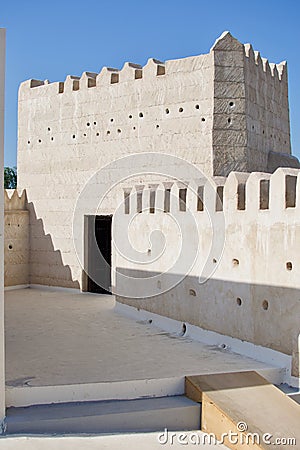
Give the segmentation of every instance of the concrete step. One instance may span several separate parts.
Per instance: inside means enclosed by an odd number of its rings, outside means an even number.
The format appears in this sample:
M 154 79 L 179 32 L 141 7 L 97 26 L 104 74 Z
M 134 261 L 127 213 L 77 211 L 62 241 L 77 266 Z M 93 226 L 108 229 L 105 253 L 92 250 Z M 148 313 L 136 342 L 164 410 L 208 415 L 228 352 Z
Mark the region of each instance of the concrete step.
M 254 371 L 246 372 L 223 373 L 186 377 L 186 395 L 193 400 L 201 403 L 201 430 L 208 433 L 213 433 L 220 440 L 223 433 L 227 433 L 227 438 L 231 432 L 236 432 L 240 443 L 243 434 L 259 436 L 251 448 L 268 449 L 274 444 L 281 448 L 289 443 L 289 447 L 295 445 L 299 448 L 300 436 L 300 406 L 280 390 Z M 224 442 L 230 448 L 241 448 L 226 438 Z M 263 439 L 267 436 L 267 442 Z
M 220 450 L 225 450 L 229 448 L 219 444 L 214 444 L 207 441 L 207 437 L 199 430 L 189 431 L 180 430 L 169 432 L 167 441 L 162 433 L 152 432 L 129 433 L 90 435 L 79 436 L 73 435 L 57 435 L 46 436 L 42 435 L 34 436 L 11 435 L 0 437 L 0 450 L 124 450 L 163 450 L 167 449 L 176 450 L 198 450 L 202 449 L 211 450 L 215 449 Z
M 112 433 L 152 431 L 162 431 L 166 428 L 173 431 L 180 430 L 190 430 L 199 429 L 200 423 L 200 405 L 184 396 L 167 397 L 114 401 L 86 402 L 43 405 L 24 407 L 11 407 L 7 409 L 7 429 L 6 434 L 53 434 Z

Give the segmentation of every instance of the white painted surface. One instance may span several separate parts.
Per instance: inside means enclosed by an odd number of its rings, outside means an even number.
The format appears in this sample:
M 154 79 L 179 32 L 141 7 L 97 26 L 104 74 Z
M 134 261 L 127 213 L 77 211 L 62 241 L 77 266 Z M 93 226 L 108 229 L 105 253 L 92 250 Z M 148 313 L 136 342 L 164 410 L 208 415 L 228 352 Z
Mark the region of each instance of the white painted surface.
M 265 371 L 272 379 L 283 378 L 281 369 L 221 349 L 215 346 L 203 344 L 160 329 L 144 321 L 137 321 L 124 316 L 114 311 L 115 302 L 113 296 L 102 296 L 90 294 L 78 294 L 37 289 L 24 289 L 5 293 L 6 302 L 6 376 L 8 404 L 24 404 L 37 403 L 53 401 L 92 400 L 116 398 L 136 398 L 143 395 L 171 395 L 183 393 L 183 378 L 188 375 L 245 370 Z
M 4 298 L 3 294 L 4 290 L 4 199 L 2 187 L 3 183 L 4 149 L 4 97 L 5 75 L 5 58 L 6 38 L 5 29 L 0 29 L 0 184 L 1 188 L 0 201 L 0 423 L 5 415 L 5 365 L 4 361 L 5 357 L 4 342 Z
M 3 289 L 6 291 L 16 290 L 21 289 L 25 289 L 30 287 L 29 283 L 24 285 L 19 285 L 11 286 L 7 286 Z
M 177 432 L 172 440 L 173 444 L 171 444 L 171 437 L 169 437 L 169 443 L 165 445 L 159 444 L 159 433 L 143 433 L 133 434 L 94 436 L 87 436 L 59 437 L 61 436 L 50 437 L 46 436 L 42 437 L 5 437 L 0 439 L 0 449 L 7 450 L 72 450 L 76 449 L 85 450 L 121 450 L 119 448 L 131 450 L 146 450 L 179 449 L 188 447 L 180 443 L 180 437 L 181 432 Z M 187 435 L 186 441 L 195 442 L 195 433 L 204 443 L 204 433 L 198 430 L 190 432 L 181 431 Z M 223 445 L 215 445 L 203 444 L 200 448 L 209 449 L 226 449 L 227 447 Z M 161 436 L 162 442 L 165 440 L 164 436 Z
M 290 374 L 291 360 L 290 356 L 270 349 L 224 335 L 219 334 L 184 322 L 186 328 L 185 337 L 204 344 L 218 347 L 262 362 L 266 364 L 270 364 L 275 369 L 264 369 L 267 371 L 273 371 L 273 375 L 268 376 L 266 372 L 261 372 L 261 374 L 269 379 L 272 377 L 272 383 L 279 384 L 283 381 L 291 385 L 299 386 L 299 379 L 293 379 Z M 147 311 L 116 302 L 115 310 L 123 315 L 138 321 L 151 321 L 152 325 L 172 333 L 181 334 L 183 322 L 181 322 Z M 279 372 L 276 368 L 280 368 Z
M 265 347 L 291 357 L 290 372 L 294 377 L 299 377 L 299 321 L 300 313 L 299 290 L 300 204 L 299 200 L 300 186 L 300 171 L 296 169 L 279 168 L 273 175 L 254 172 L 250 174 L 232 172 L 227 179 L 208 179 L 204 184 L 204 211 L 197 211 L 197 187 L 202 184 L 195 179 L 190 180 L 187 190 L 187 212 L 178 211 L 178 186 L 174 186 L 174 197 L 177 201 L 170 213 L 163 213 L 163 199 L 158 195 L 155 214 L 150 214 L 145 194 L 145 207 L 142 213 L 136 214 L 134 197 L 129 214 L 118 215 L 114 222 L 114 267 L 116 271 L 115 291 L 117 301 L 199 327 L 205 330 L 228 336 L 228 345 L 233 344 L 232 338 L 247 342 L 259 347 Z M 147 242 L 151 240 L 154 231 L 166 239 L 166 250 L 161 243 L 154 242 L 153 258 L 147 255 Z M 260 209 L 261 191 L 261 181 L 269 181 L 269 204 L 267 209 Z M 224 186 L 223 211 L 216 211 L 216 194 L 220 184 Z M 238 209 L 238 185 L 243 185 L 245 189 L 245 200 L 244 209 Z M 287 179 L 294 179 L 295 189 L 286 188 Z M 291 196 L 295 201 L 291 207 L 285 200 Z M 133 257 L 135 248 L 142 254 L 139 258 Z M 163 184 L 159 183 L 158 190 L 163 191 Z M 175 227 L 174 223 L 179 224 L 180 231 Z M 253 352 L 249 344 L 247 352 Z M 189 265 L 181 271 L 183 264 Z
M 159 397 L 179 395 L 184 395 L 185 376 L 176 376 L 178 377 L 167 378 L 132 380 L 92 383 L 87 383 L 56 385 L 29 387 L 6 387 L 6 406 L 25 406 L 42 404 L 72 402 L 86 401 L 126 400 L 150 397 Z M 278 377 L 278 370 L 276 373 Z

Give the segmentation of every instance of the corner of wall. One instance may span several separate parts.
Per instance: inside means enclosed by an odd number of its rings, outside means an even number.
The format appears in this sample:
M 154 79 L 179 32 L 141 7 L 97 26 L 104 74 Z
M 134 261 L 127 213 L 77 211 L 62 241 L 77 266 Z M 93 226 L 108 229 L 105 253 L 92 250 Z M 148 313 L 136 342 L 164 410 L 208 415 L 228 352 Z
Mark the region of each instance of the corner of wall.
M 229 32 L 225 32 L 216 42 L 211 50 L 213 56 L 214 72 L 214 102 L 212 139 L 213 153 L 213 175 L 227 176 L 232 171 L 248 171 L 247 150 L 247 132 L 245 114 L 245 89 L 244 66 L 244 46 L 239 41 L 232 37 Z
M 267 59 L 262 57 L 258 51 L 254 51 L 250 44 L 245 44 L 244 49 L 245 99 L 246 97 L 245 108 L 248 138 L 247 140 L 249 167 L 249 171 L 274 171 L 269 169 L 269 156 L 270 152 L 286 155 L 291 155 L 289 111 L 288 96 L 287 67 L 285 62 L 278 64 L 270 63 Z M 288 161 L 283 159 L 282 165 L 287 165 Z

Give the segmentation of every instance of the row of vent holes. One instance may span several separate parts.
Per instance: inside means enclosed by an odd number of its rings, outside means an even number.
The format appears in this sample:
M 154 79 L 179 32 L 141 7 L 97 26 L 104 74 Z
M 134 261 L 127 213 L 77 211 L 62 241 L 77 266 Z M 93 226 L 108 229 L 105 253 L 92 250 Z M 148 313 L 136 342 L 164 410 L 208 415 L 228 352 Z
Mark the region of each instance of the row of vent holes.
M 296 196 L 297 178 L 296 176 L 286 175 L 285 180 L 285 208 L 294 208 L 296 205 Z M 262 210 L 269 209 L 269 194 L 270 180 L 260 180 L 260 201 L 259 208 Z M 245 210 L 246 204 L 246 197 L 245 184 L 238 184 L 237 191 L 237 210 Z M 223 211 L 223 206 L 224 186 L 217 186 L 216 196 L 215 211 Z M 183 188 L 179 190 L 179 211 L 186 211 L 187 188 Z M 199 186 L 197 193 L 197 211 L 204 212 L 204 204 L 203 200 L 204 194 L 204 186 Z M 165 189 L 164 202 L 164 212 L 170 212 L 170 203 L 171 189 Z M 150 205 L 150 213 L 155 213 L 155 191 L 151 191 L 150 196 L 150 203 L 152 202 L 152 206 Z M 130 193 L 124 193 L 125 207 L 125 214 L 130 214 L 129 203 L 129 199 Z M 142 212 L 142 191 L 137 194 L 137 196 L 139 205 L 137 207 L 137 212 Z
M 253 126 L 252 124 L 252 130 L 256 129 L 255 128 L 254 124 Z M 270 134 L 270 137 L 273 138 L 273 134 Z M 279 136 L 278 140 L 280 143 L 281 140 Z M 263 129 L 262 134 L 265 134 L 265 130 L 264 131 Z M 284 143 L 287 144 L 287 142 L 285 139 Z M 276 139 L 276 135 L 274 135 L 274 139 Z
M 203 117 L 201 118 L 202 122 L 204 122 L 207 120 Z M 231 118 L 228 118 L 228 123 L 230 124 L 231 122 Z M 42 143 L 42 139 L 38 139 L 38 143 Z M 108 135 L 111 133 L 109 129 L 107 132 L 107 136 Z M 96 136 L 100 136 L 100 133 L 98 132 L 97 131 Z M 143 117 L 143 115 L 144 114 L 140 113 L 139 117 Z M 120 133 L 121 133 L 121 129 L 118 129 L 117 132 Z M 52 141 L 54 141 L 54 137 L 52 135 L 51 140 Z M 157 129 L 160 127 L 157 123 L 156 128 Z M 29 144 L 32 142 L 29 140 L 26 142 Z M 90 126 L 90 123 L 87 123 L 87 126 Z M 134 125 L 133 130 L 137 129 L 136 128 Z M 128 118 L 132 118 L 131 114 Z M 73 139 L 77 136 L 73 135 Z M 267 208 L 260 208 L 263 209 L 269 209 Z M 111 122 L 113 122 L 113 119 L 111 119 Z M 94 125 L 96 125 L 96 122 L 94 122 Z M 86 134 L 84 134 L 84 137 L 86 137 Z M 285 141 L 285 143 L 286 145 L 287 141 Z M 48 130 L 50 130 L 49 127 Z M 280 139 L 279 140 L 280 142 Z
M 106 134 L 109 135 L 111 134 L 111 131 L 109 130 L 107 130 Z M 160 128 L 160 125 L 158 124 L 155 125 L 156 129 Z M 121 129 L 117 129 L 117 132 L 120 133 L 123 131 Z M 101 135 L 100 134 L 98 131 L 96 134 L 97 137 Z M 72 137 L 74 140 L 76 137 L 75 133 Z M 88 135 L 85 133 L 82 135 L 85 137 Z M 37 141 L 40 143 L 43 141 L 40 139 Z M 53 139 L 55 138 L 51 137 L 51 141 L 55 140 Z M 203 123 L 205 120 L 205 118 L 202 118 Z M 136 128 L 134 125 L 133 130 L 136 130 Z M 90 124 L 87 124 L 87 126 L 90 126 Z M 28 144 L 30 144 L 30 141 L 28 141 Z M 139 116 L 142 117 L 144 116 Z M 142 114 L 141 112 L 140 114 Z
M 42 143 L 42 140 L 40 139 L 38 139 L 38 143 Z M 27 141 L 28 145 L 31 144 L 31 141 L 29 140 Z M 52 135 L 51 140 L 52 141 L 54 141 L 54 137 Z
M 287 263 L 286 261 L 286 270 L 291 271 L 292 271 L 293 267 L 292 262 L 288 261 Z M 239 260 L 235 258 L 232 260 L 233 266 L 238 266 L 239 264 Z M 216 264 L 217 262 L 217 261 L 214 257 L 213 259 L 213 263 Z
M 229 106 L 232 107 L 236 106 L 235 105 L 233 102 L 229 102 Z M 198 104 L 196 104 L 195 107 L 195 109 L 199 110 L 200 109 L 200 105 Z M 168 113 L 169 115 L 170 111 L 167 107 L 165 111 L 167 115 Z M 183 112 L 183 108 L 181 106 L 179 109 L 179 112 Z
M 141 111 L 139 114 L 140 119 L 141 118 L 143 118 L 143 114 Z M 90 121 L 86 123 L 87 127 L 90 127 L 91 125 Z M 235 103 L 231 102 L 228 104 L 232 107 L 235 105 L 233 104 Z M 179 108 L 179 112 L 183 112 L 183 107 Z M 169 110 L 168 108 L 165 110 L 166 114 L 169 114 Z M 198 104 L 194 106 L 196 107 L 194 108 L 198 109 L 200 108 Z M 202 117 L 202 122 L 205 122 L 206 118 Z M 230 125 L 231 121 L 231 118 L 228 118 L 228 122 Z M 95 126 L 98 124 L 94 120 L 93 125 Z M 111 117 L 110 122 L 114 122 L 114 119 L 112 118 Z M 129 115 L 129 118 L 132 119 L 133 115 Z M 48 131 L 50 132 L 51 131 L 50 127 L 48 127 Z M 38 142 L 40 143 L 42 142 L 39 138 Z M 159 128 L 159 125 L 156 125 L 156 128 Z M 54 139 L 52 136 L 51 138 L 52 142 Z M 252 127 L 253 131 L 254 129 L 254 124 Z M 110 134 L 110 131 L 108 131 L 107 134 Z M 97 136 L 99 136 L 99 133 L 97 133 Z M 28 141 L 28 144 L 30 144 L 30 141 Z M 285 145 L 287 142 L 288 141 L 285 141 Z M 134 126 L 133 129 L 136 129 Z M 119 129 L 118 132 L 121 132 Z M 263 129 L 263 133 L 264 135 L 264 131 Z M 272 138 L 272 133 L 271 136 Z M 276 137 L 275 135 L 274 138 Z M 279 140 L 280 142 L 280 137 Z
M 100 134 L 98 131 L 96 134 L 97 137 L 101 135 Z M 72 138 L 75 139 L 76 137 L 75 133 L 74 135 L 73 133 Z M 85 133 L 82 135 L 85 137 L 87 137 L 87 134 Z
M 291 271 L 292 271 L 293 267 L 292 262 L 288 261 L 287 263 L 286 261 L 286 270 Z M 235 258 L 232 260 L 233 266 L 238 266 L 239 264 L 239 260 Z M 214 261 L 216 261 L 215 259 Z
M 269 306 L 269 304 L 267 300 L 265 300 L 262 302 L 262 306 L 263 310 L 268 310 Z M 240 306 L 243 304 L 242 299 L 239 297 L 237 297 L 236 300 L 237 305 Z M 189 290 L 189 295 L 194 296 L 196 296 L 196 291 L 192 289 Z
M 160 125 L 158 124 L 155 125 L 156 129 L 160 128 Z M 143 113 L 139 113 L 139 117 L 141 118 L 143 117 Z M 111 132 L 109 129 L 107 132 L 107 135 L 111 134 Z M 201 119 L 203 123 L 206 119 L 204 117 Z M 121 131 L 121 129 L 118 129 L 117 132 L 120 133 Z M 133 126 L 133 130 L 136 130 L 136 128 L 137 127 Z M 132 115 L 129 115 L 129 118 L 132 119 Z M 179 112 L 181 112 L 180 110 L 183 108 L 180 108 L 179 111 Z M 113 122 L 113 119 L 111 119 L 111 122 Z
M 119 127 L 116 132 L 120 134 L 122 131 Z M 112 131 L 108 130 L 106 132 L 107 135 L 110 135 Z M 96 134 L 97 138 L 98 136 L 99 138 L 100 134 L 98 131 Z M 75 139 L 76 137 L 75 133 L 73 136 L 72 134 L 72 138 Z M 160 127 L 157 123 L 156 128 L 157 130 Z M 82 135 L 85 137 L 87 137 L 87 134 L 85 133 Z M 136 128 L 134 125 L 133 130 L 136 130 Z
M 292 271 L 293 267 L 292 262 L 288 261 L 287 263 L 286 261 L 286 268 L 288 271 Z M 235 258 L 232 260 L 233 266 L 238 266 L 239 264 L 239 260 Z M 217 261 L 214 257 L 213 259 L 213 263 L 217 263 Z
M 144 116 L 143 112 L 140 112 L 139 114 L 139 118 L 143 118 Z M 199 110 L 200 108 L 200 107 L 197 103 L 195 106 L 195 109 Z M 165 113 L 168 114 L 170 113 L 170 110 L 167 108 L 166 107 Z M 181 106 L 178 111 L 179 111 L 181 114 L 184 110 Z M 130 118 L 128 119 L 132 119 L 133 117 L 133 116 L 131 113 L 128 117 Z M 112 118 L 111 117 L 110 122 L 114 122 L 114 119 Z M 205 118 L 202 118 L 202 121 L 205 121 Z M 94 124 L 96 124 L 95 121 Z M 89 125 L 88 123 L 87 125 Z
M 166 108 L 165 113 L 168 115 L 170 112 L 169 108 Z M 181 106 L 178 110 L 181 114 L 184 110 Z M 199 104 L 196 104 L 195 107 L 195 109 L 199 110 L 200 108 Z M 203 116 L 201 119 L 202 122 L 205 122 L 206 120 Z
M 268 310 L 269 306 L 269 304 L 267 300 L 264 300 L 262 303 L 262 307 L 264 310 Z M 194 296 L 196 296 L 196 291 L 194 289 L 190 289 L 189 291 L 189 295 Z M 242 299 L 239 297 L 237 297 L 236 300 L 237 305 L 240 306 L 242 305 Z
M 156 129 L 159 129 L 161 125 L 157 124 L 155 126 Z M 108 130 L 106 132 L 107 135 L 110 135 L 112 131 Z M 119 127 L 117 130 L 117 133 L 121 133 L 122 131 Z M 136 130 L 136 126 L 133 126 L 132 130 Z M 100 133 L 98 132 L 97 131 L 96 136 L 100 136 Z M 88 135 L 85 133 L 82 135 L 85 137 Z M 73 139 L 77 138 L 76 137 L 76 135 L 73 135 Z M 205 121 L 205 118 L 202 118 L 202 121 Z
M 268 310 L 269 306 L 269 304 L 267 300 L 263 300 L 262 305 L 262 309 L 264 310 Z M 241 298 L 239 297 L 237 297 L 236 302 L 238 306 L 242 306 L 242 302 L 243 303 Z
M 139 114 L 139 118 L 143 118 L 144 116 L 144 115 L 141 111 Z M 88 122 L 86 124 L 87 127 L 90 127 L 92 123 Z M 183 112 L 183 108 L 181 106 L 179 109 L 179 112 Z M 169 114 L 169 110 L 168 108 L 165 110 L 166 114 Z M 197 104 L 196 106 L 195 104 L 195 108 L 198 109 L 201 107 Z M 205 122 L 206 118 L 202 117 L 201 121 Z M 93 125 L 96 126 L 97 124 L 96 120 L 95 122 L 94 120 Z M 130 119 L 134 118 L 133 117 L 130 113 L 129 118 Z M 110 122 L 114 122 L 114 119 L 112 118 L 111 117 Z M 48 131 L 50 132 L 51 130 L 48 126 Z M 120 133 L 121 131 L 120 129 L 116 130 Z M 40 138 L 38 141 L 40 143 L 42 142 Z M 108 129 L 107 134 L 110 134 L 110 132 Z M 156 125 L 156 128 L 159 128 L 159 125 Z M 99 136 L 99 132 L 95 135 Z M 77 136 L 73 135 L 73 139 Z M 52 138 L 51 136 L 51 140 L 54 140 L 53 136 Z M 136 128 L 137 127 L 133 127 L 134 131 Z M 28 144 L 30 144 L 30 141 L 28 141 Z M 86 136 L 86 134 L 83 135 Z

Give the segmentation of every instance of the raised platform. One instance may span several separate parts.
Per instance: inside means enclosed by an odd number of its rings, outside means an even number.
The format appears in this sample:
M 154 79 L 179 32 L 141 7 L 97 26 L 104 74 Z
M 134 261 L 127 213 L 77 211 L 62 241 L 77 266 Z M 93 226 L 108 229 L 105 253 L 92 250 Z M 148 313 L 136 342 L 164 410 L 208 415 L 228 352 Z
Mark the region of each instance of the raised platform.
M 237 371 L 256 370 L 273 383 L 282 381 L 284 373 L 283 369 L 232 353 L 225 349 L 196 342 L 190 338 L 177 335 L 158 328 L 146 321 L 138 321 L 122 315 L 115 310 L 115 302 L 113 297 L 64 291 L 59 291 L 28 288 L 5 292 L 6 363 L 6 406 L 24 406 L 34 404 L 121 399 L 134 399 L 144 397 L 161 397 L 169 395 L 180 395 L 184 393 L 184 376 Z

